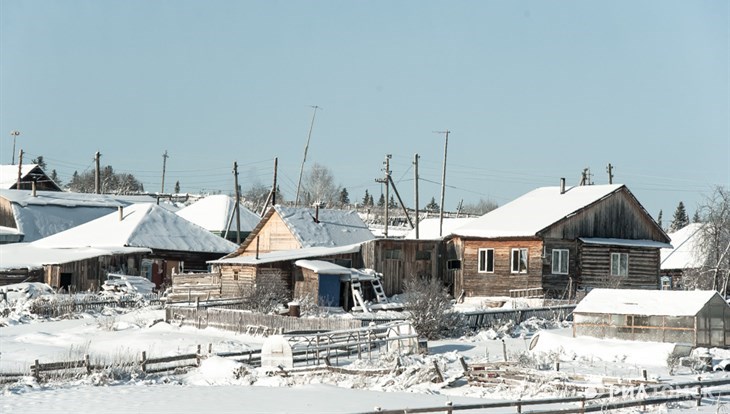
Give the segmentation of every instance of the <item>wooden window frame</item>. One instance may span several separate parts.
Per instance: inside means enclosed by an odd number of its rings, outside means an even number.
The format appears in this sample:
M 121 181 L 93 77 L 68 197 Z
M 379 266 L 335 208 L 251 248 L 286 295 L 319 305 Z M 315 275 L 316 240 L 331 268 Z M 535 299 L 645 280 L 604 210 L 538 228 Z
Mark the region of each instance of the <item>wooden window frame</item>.
M 629 257 L 628 253 L 622 252 L 612 252 L 610 258 L 610 275 L 618 277 L 627 277 L 629 270 Z M 625 266 L 622 270 L 621 262 L 625 256 Z
M 494 273 L 494 248 L 478 248 L 478 273 Z M 489 254 L 491 251 L 491 261 Z M 491 265 L 491 271 L 490 268 L 490 263 Z
M 569 274 L 569 249 L 552 249 L 552 259 L 551 268 L 552 274 L 556 274 L 565 275 Z M 563 263 L 562 256 L 563 252 L 565 255 L 565 259 Z M 565 271 L 560 270 L 564 264 Z
M 516 274 L 523 274 L 528 273 L 529 265 L 529 248 L 511 248 L 510 263 L 511 273 Z M 524 253 L 524 269 L 520 269 L 523 257 L 523 251 Z M 517 256 L 514 254 L 517 253 Z

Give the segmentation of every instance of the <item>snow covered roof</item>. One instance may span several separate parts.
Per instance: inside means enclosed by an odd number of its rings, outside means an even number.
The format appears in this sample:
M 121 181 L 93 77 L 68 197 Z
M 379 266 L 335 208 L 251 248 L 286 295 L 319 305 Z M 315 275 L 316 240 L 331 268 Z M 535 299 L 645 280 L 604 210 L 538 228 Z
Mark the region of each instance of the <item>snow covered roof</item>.
M 439 236 L 440 219 L 438 217 L 434 218 L 427 218 L 419 221 L 419 239 L 426 240 L 437 240 L 452 233 L 456 229 L 467 225 L 477 219 L 475 218 L 444 218 L 443 223 L 442 236 Z M 405 235 L 405 239 L 416 239 L 416 229 L 412 229 Z
M 320 260 L 296 260 L 295 265 L 303 268 L 308 269 L 319 274 L 344 275 L 349 275 L 352 270 L 348 268 L 329 262 Z
M 19 165 L 0 165 L 0 188 L 5 189 L 9 189 L 17 184 L 18 173 Z M 21 172 L 21 179 L 27 176 L 30 171 L 37 167 L 37 164 L 24 164 L 20 166 Z
M 695 316 L 713 296 L 717 295 L 717 291 L 699 291 L 640 290 L 634 289 L 592 289 L 577 306 L 573 313 L 605 313 L 618 314 L 670 316 Z
M 150 253 L 149 249 L 135 247 L 97 248 L 87 247 L 65 248 L 53 248 L 38 246 L 33 243 L 16 243 L 12 244 L 0 245 L 0 270 L 29 269 L 29 270 L 40 269 L 45 265 L 61 264 L 103 256 L 108 256 L 114 254 L 141 253 Z
M 375 238 L 366 225 L 355 211 L 324 209 L 319 209 L 319 220 L 315 223 L 315 209 L 309 208 L 287 207 L 279 205 L 274 207 L 286 225 L 303 247 L 327 247 L 344 246 L 371 240 Z
M 233 212 L 235 209 L 235 202 L 234 198 L 227 195 L 210 195 L 178 211 L 178 215 L 210 231 L 224 233 L 226 230 L 226 226 L 230 223 L 228 230 L 236 231 L 236 220 Z M 246 232 L 252 231 L 262 218 L 248 209 L 241 203 L 239 202 L 241 231 Z
M 123 219 L 115 212 L 81 225 L 34 242 L 37 246 L 61 248 L 72 247 L 117 247 L 121 246 L 142 247 L 160 250 L 215 253 L 229 253 L 235 250 L 238 246 L 192 223 L 161 207 L 151 203 L 140 203 L 123 208 Z
M 578 239 L 587 244 L 606 245 L 618 246 L 635 247 L 664 248 L 671 248 L 672 244 L 649 240 L 618 239 L 614 238 L 580 238 Z
M 360 251 L 361 243 L 351 245 L 332 247 L 313 247 L 298 249 L 272 252 L 260 254 L 258 260 L 255 255 L 239 256 L 210 261 L 207 263 L 214 264 L 234 264 L 253 265 L 277 262 L 328 256 L 334 255 L 356 253 Z
M 697 268 L 701 267 L 704 263 L 699 253 L 700 233 L 703 223 L 692 223 L 673 233 L 669 234 L 673 248 L 665 248 L 660 251 L 661 257 L 660 268 L 663 270 L 674 269 Z
M 454 230 L 452 234 L 460 236 L 492 238 L 503 237 L 516 237 L 535 236 L 538 232 L 617 191 L 625 186 L 619 184 L 611 185 L 594 185 L 570 187 L 561 195 L 559 186 L 538 188 L 496 209 L 473 221 Z
M 68 207 L 77 207 L 81 206 L 90 207 L 111 207 L 115 208 L 120 205 L 129 205 L 134 203 L 149 202 L 155 202 L 156 198 L 145 195 L 116 195 L 85 193 L 46 191 L 37 191 L 35 198 L 30 190 L 12 190 L 0 189 L 0 197 L 4 198 L 15 204 L 18 204 L 24 207 L 31 205 L 50 205 Z

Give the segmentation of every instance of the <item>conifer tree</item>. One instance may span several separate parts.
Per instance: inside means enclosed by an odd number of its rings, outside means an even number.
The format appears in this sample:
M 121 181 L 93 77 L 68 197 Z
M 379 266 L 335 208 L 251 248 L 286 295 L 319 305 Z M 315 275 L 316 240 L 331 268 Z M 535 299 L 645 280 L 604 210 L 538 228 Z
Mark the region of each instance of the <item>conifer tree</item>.
M 180 184 L 179 180 L 175 182 L 174 191 L 175 194 L 179 194 L 180 192 Z
M 701 218 L 699 214 L 699 211 L 696 210 L 693 216 L 693 220 L 692 218 L 693 223 L 697 223 L 701 222 Z
M 370 202 L 370 195 L 367 189 L 365 190 L 365 194 L 362 201 L 362 205 L 364 206 L 368 206 Z
M 384 207 L 385 205 L 385 199 L 384 194 L 381 193 L 380 197 L 377 204 L 378 207 Z
M 347 190 L 344 186 L 340 191 L 339 200 L 340 204 L 343 206 L 350 204 L 350 202 L 349 195 Z
M 663 210 L 660 209 L 657 219 L 657 223 L 663 230 L 664 228 L 662 223 L 663 217 Z
M 670 232 L 676 232 L 684 227 L 689 224 L 689 219 L 685 209 L 685 207 L 682 201 L 680 201 L 674 213 L 672 222 L 669 229 Z
M 435 202 L 435 197 L 432 197 L 431 201 L 424 207 L 427 209 L 425 210 L 434 212 L 439 210 L 440 208 L 439 204 Z

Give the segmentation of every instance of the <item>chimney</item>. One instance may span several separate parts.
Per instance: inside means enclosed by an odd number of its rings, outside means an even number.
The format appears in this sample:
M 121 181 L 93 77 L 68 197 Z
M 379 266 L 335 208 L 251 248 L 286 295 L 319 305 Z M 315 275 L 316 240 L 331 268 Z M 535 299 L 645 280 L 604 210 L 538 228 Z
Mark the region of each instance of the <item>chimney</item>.
M 119 205 L 121 206 L 118 206 L 119 217 L 119 221 L 123 221 L 124 216 L 123 213 L 123 206 Z
M 315 215 L 314 219 L 315 223 L 319 223 L 319 207 L 320 207 L 319 203 L 315 203 Z
M 561 195 L 565 193 L 565 178 L 560 178 L 560 193 Z
M 34 181 L 32 181 L 32 197 L 37 197 L 37 192 L 36 194 L 37 189 L 36 182 Z

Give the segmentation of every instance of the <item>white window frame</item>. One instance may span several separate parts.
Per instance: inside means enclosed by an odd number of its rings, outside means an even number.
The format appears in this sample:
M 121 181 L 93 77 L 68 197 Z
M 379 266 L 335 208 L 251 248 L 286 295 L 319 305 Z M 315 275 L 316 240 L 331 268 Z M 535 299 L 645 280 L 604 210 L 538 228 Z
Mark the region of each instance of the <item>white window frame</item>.
M 552 274 L 569 274 L 569 249 L 552 249 Z
M 528 248 L 512 248 L 510 257 L 511 269 L 511 273 L 527 273 L 529 268 L 529 253 Z M 524 259 L 524 269 L 520 269 L 521 264 Z M 515 260 L 515 253 L 517 253 L 517 260 Z
M 494 273 L 494 248 L 479 248 L 478 251 L 478 273 Z M 489 268 L 489 252 L 491 252 L 491 271 Z
M 610 266 L 610 276 L 624 277 L 628 276 L 628 266 L 629 268 L 628 259 L 628 253 L 611 253 Z

